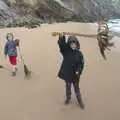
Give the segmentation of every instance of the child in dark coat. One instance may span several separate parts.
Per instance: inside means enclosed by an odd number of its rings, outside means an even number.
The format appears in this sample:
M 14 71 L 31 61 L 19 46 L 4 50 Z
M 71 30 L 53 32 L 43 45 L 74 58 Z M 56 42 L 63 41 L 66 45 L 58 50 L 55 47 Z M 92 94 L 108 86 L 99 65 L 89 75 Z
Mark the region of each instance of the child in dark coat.
M 14 37 L 12 33 L 8 33 L 6 37 L 7 41 L 5 45 L 4 52 L 5 56 L 7 56 L 8 54 L 9 60 L 10 64 L 11 62 L 12 68 L 12 76 L 15 76 L 17 71 L 17 66 L 16 68 L 17 62 L 17 46 L 19 46 L 19 41 L 18 40 L 14 40 Z
M 68 105 L 70 103 L 71 99 L 71 88 L 72 84 L 73 84 L 77 99 L 78 102 L 81 108 L 84 109 L 84 104 L 82 100 L 80 92 L 79 83 L 80 76 L 82 73 L 84 65 L 84 60 L 83 55 L 81 51 L 79 51 L 80 47 L 80 45 L 76 37 L 74 36 L 69 36 L 68 40 L 66 43 L 66 39 L 64 34 L 60 34 L 59 37 L 58 43 L 60 50 L 61 53 L 63 57 L 63 61 L 59 72 L 58 75 L 61 79 L 65 80 L 66 86 L 66 97 L 65 104 Z

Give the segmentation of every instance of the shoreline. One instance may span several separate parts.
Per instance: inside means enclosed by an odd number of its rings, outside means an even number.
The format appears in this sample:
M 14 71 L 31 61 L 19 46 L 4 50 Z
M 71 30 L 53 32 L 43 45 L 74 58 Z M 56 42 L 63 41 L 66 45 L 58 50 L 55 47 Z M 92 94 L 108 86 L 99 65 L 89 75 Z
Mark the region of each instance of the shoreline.
M 0 29 L 4 29 L 8 28 L 12 29 L 10 28 L 22 28 L 33 29 L 41 27 L 42 24 L 43 25 L 50 25 L 59 24 L 72 23 L 80 23 L 78 24 L 82 23 L 80 24 L 84 23 L 85 25 L 85 23 L 89 24 L 93 24 L 97 22 L 81 22 L 71 21 L 67 21 L 65 22 L 60 22 L 46 23 L 39 23 L 41 24 L 38 23 L 40 26 L 36 26 L 35 28 L 28 28 L 27 26 L 25 27 L 26 26 L 19 27 L 19 25 L 12 27 L 14 26 L 9 27 L 2 25 L 0 25 Z M 37 25 L 36 23 L 35 25 Z M 31 22 L 31 24 L 32 24 L 32 23 Z M 34 24 L 33 23 L 33 25 L 34 25 Z M 1 28 L 2 27 L 4 28 Z

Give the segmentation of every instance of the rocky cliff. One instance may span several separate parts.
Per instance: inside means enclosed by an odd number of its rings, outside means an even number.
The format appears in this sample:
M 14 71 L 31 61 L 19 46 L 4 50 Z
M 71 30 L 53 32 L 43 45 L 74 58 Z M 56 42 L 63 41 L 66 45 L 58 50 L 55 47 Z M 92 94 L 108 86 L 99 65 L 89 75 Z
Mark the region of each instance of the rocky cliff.
M 58 21 L 74 20 L 78 20 L 91 21 L 103 18 L 119 18 L 120 16 L 120 6 L 119 8 L 120 3 L 119 0 L 0 0 L 0 25 L 10 26 L 11 25 L 17 25 L 22 26 L 32 24 L 36 24 L 45 22 L 50 23 L 56 21 L 60 22 Z
M 98 19 L 106 18 L 110 19 L 112 18 L 116 18 L 120 17 L 120 7 L 116 7 L 119 6 L 120 6 L 120 1 L 118 0 L 60 0 L 66 5 L 74 11 L 76 15 L 76 18 L 87 19 L 91 20 Z

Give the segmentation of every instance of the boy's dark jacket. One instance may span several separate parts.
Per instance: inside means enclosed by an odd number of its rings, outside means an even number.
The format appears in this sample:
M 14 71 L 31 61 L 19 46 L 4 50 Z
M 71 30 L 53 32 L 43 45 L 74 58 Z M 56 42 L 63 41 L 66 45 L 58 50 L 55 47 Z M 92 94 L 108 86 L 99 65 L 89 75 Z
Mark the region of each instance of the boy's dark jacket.
M 63 56 L 63 61 L 59 72 L 58 75 L 60 78 L 66 81 L 71 82 L 78 80 L 79 80 L 81 74 L 83 70 L 84 64 L 84 60 L 82 52 L 78 50 L 72 50 L 68 44 L 67 42 L 66 44 L 65 36 L 61 37 L 59 37 L 58 43 L 60 50 L 60 51 Z M 79 72 L 79 75 L 76 75 L 76 72 Z

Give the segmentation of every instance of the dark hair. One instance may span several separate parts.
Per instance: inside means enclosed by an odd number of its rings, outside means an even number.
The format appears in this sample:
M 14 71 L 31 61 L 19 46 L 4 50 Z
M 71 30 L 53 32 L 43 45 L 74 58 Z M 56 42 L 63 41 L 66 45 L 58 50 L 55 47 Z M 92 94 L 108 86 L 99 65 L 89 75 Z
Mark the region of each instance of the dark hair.
M 68 39 L 68 44 L 70 47 L 70 45 L 73 41 L 76 45 L 78 50 L 79 48 L 80 50 L 80 44 L 76 36 L 72 35 L 73 36 L 69 36 Z
M 6 38 L 8 41 L 8 36 L 11 35 L 14 40 L 14 36 L 13 33 L 7 33 Z

